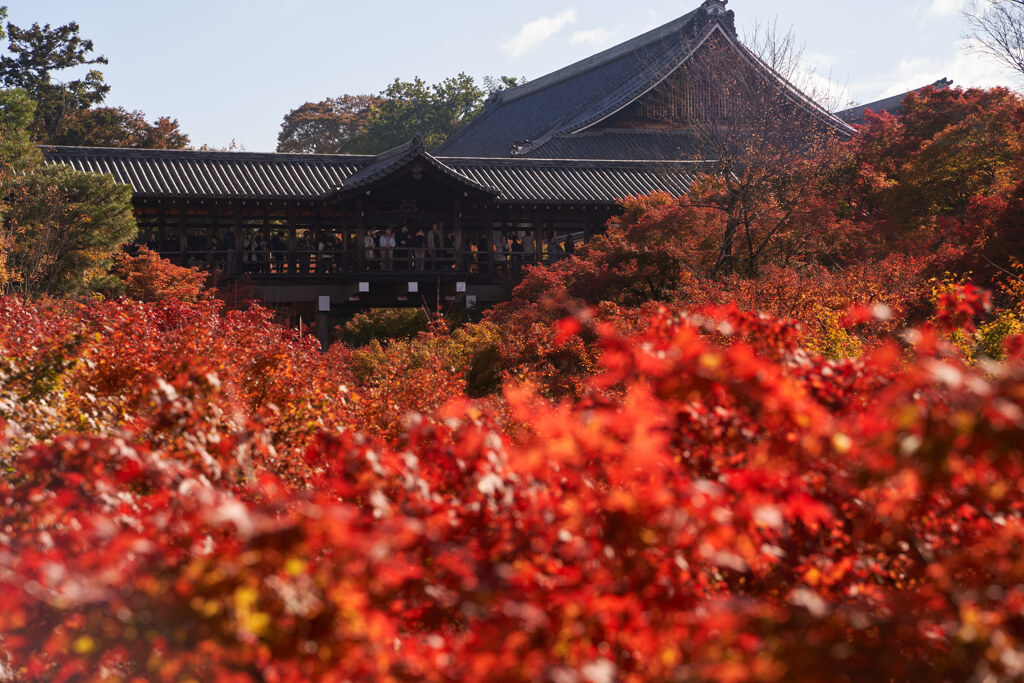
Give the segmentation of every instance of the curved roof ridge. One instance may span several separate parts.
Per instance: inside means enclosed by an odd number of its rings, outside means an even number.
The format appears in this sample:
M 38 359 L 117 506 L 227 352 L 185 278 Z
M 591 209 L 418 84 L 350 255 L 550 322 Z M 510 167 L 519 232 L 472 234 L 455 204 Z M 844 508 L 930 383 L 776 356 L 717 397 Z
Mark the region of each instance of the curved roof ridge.
M 689 59 L 692 54 L 708 39 L 715 30 L 721 30 L 718 22 L 711 21 L 688 39 L 684 39 L 677 45 L 671 45 L 660 60 L 655 60 L 643 67 L 637 74 L 641 78 L 628 80 L 620 84 L 602 97 L 590 103 L 582 115 L 577 115 L 559 122 L 550 132 L 545 142 L 555 135 L 578 132 L 606 118 L 633 100 L 654 88 Z
M 835 114 L 827 109 L 797 86 L 784 77 L 761 57 L 737 40 L 734 44 L 742 56 L 764 70 L 778 81 L 784 85 L 784 89 L 798 106 L 808 111 L 813 115 L 842 134 L 848 136 L 854 132 L 853 128 Z
M 602 52 L 518 87 L 500 93 L 486 105 L 483 112 L 432 151 L 440 155 L 474 155 L 500 157 L 517 154 L 516 147 L 528 141 L 534 149 L 549 141 L 553 135 L 580 128 L 605 116 L 647 89 L 687 58 L 693 45 L 717 28 L 734 35 L 734 14 L 724 8 L 728 0 L 705 0 L 699 7 L 670 22 Z
M 672 21 L 603 51 L 519 86 L 500 92 L 500 103 L 509 103 L 599 67 L 684 31 L 704 8 L 698 8 Z

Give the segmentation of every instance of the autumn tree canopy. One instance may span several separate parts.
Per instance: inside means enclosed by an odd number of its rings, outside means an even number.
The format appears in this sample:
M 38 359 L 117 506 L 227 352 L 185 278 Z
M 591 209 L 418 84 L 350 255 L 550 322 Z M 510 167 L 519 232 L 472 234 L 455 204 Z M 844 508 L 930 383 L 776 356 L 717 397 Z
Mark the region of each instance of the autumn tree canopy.
M 123 284 L 125 295 L 139 301 L 156 302 L 174 301 L 187 302 L 196 302 L 212 298 L 212 291 L 206 287 L 207 274 L 198 268 L 179 266 L 144 246 L 140 246 L 135 253 L 122 252 L 114 256 L 113 274 L 117 276 Z
M 928 89 L 909 94 L 904 101 L 905 111 L 897 117 L 886 114 L 871 117 L 855 140 L 856 187 L 863 190 L 856 201 L 884 224 L 890 237 L 916 241 L 922 250 L 935 249 L 949 242 L 972 246 L 973 259 L 968 267 L 990 272 L 993 267 L 1005 269 L 1013 259 L 1024 259 L 1020 241 L 1022 151 L 1024 147 L 1024 98 L 1009 89 Z
M 344 95 L 337 98 L 329 98 L 317 103 L 308 102 L 286 114 L 278 140 L 277 152 L 287 152 L 329 154 L 347 153 L 353 149 L 355 135 L 369 123 L 371 106 L 379 102 L 377 97 L 366 95 Z
M 164 149 L 184 149 L 190 144 L 189 136 L 181 131 L 177 120 L 164 116 L 151 123 L 147 121 L 144 113 L 140 111 L 129 111 L 122 107 L 94 107 L 69 113 L 64 119 L 58 132 L 49 139 L 49 144 L 60 145 L 100 147 L 118 147 Z
M 793 242 L 812 238 L 821 219 L 812 205 L 820 194 L 821 173 L 833 162 L 827 158 L 849 131 L 812 100 L 799 93 L 799 85 L 803 79 L 802 56 L 792 33 L 780 34 L 771 26 L 757 28 L 742 47 L 720 35 L 714 35 L 701 45 L 678 71 L 660 85 L 658 98 L 692 103 L 683 109 L 666 107 L 663 123 L 690 130 L 706 170 L 691 197 L 693 205 L 719 212 L 723 226 L 717 242 L 718 253 L 711 269 L 713 277 L 738 273 L 755 274 L 761 266 L 772 261 L 778 250 L 792 252 L 801 248 Z M 780 83 L 796 83 L 797 87 L 780 87 Z
M 634 309 L 654 301 L 667 305 L 735 305 L 781 317 L 799 319 L 809 330 L 808 346 L 835 358 L 855 355 L 901 325 L 919 323 L 932 309 L 943 288 L 965 280 L 998 293 L 1024 259 L 1021 176 L 1021 96 L 1001 88 L 928 90 L 908 97 L 901 115 L 873 114 L 852 139 L 814 146 L 773 174 L 769 158 L 738 170 L 730 185 L 717 170 L 699 175 L 688 195 L 677 198 L 664 194 L 625 198 L 623 214 L 569 258 L 548 267 L 530 267 L 510 300 L 492 309 L 489 321 L 534 331 L 524 339 L 505 333 L 500 366 L 511 374 L 529 374 L 552 396 L 575 391 L 565 376 L 594 362 L 593 347 L 565 348 L 558 354 L 546 353 L 552 323 L 578 307 Z M 841 324 L 845 310 L 862 302 L 886 307 L 885 321 L 875 320 L 852 336 Z M 1021 320 L 1009 313 L 986 328 L 998 341 L 983 344 L 990 354 L 1000 355 L 1001 336 L 1018 329 Z M 733 273 L 720 270 L 723 237 L 733 230 Z

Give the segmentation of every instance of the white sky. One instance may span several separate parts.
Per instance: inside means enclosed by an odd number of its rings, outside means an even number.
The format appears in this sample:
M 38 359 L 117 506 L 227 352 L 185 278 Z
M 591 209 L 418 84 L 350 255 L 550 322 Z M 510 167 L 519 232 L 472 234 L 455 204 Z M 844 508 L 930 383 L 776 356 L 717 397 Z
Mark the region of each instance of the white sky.
M 177 118 L 194 145 L 228 146 L 233 139 L 250 151 L 273 151 L 284 114 L 303 103 L 343 94 L 377 93 L 397 77 L 408 80 L 418 75 L 430 84 L 463 71 L 475 77 L 509 75 L 534 79 L 675 18 L 697 7 L 702 0 L 587 0 L 520 0 L 508 3 L 473 0 L 177 0 L 173 3 L 133 0 L 6 0 L 11 22 L 24 27 L 36 22 L 58 25 L 74 20 L 111 64 L 100 68 L 112 89 L 106 104 L 144 111 L 151 121 L 162 114 Z M 868 102 L 949 77 L 962 86 L 1019 85 L 1019 81 L 983 57 L 965 54 L 959 10 L 964 0 L 860 0 L 855 3 L 826 0 L 730 0 L 742 37 L 760 22 L 792 30 L 804 48 L 805 61 L 821 75 L 831 75 L 839 104 Z

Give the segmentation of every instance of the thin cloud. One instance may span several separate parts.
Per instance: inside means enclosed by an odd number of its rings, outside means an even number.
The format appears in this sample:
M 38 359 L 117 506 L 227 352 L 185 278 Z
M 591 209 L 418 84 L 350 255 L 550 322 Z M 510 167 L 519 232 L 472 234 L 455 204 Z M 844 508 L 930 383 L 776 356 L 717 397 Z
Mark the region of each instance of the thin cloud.
M 601 28 L 591 29 L 592 30 L 576 31 L 571 36 L 569 41 L 573 44 L 581 44 L 593 47 L 602 47 L 612 42 L 616 32 L 606 30 Z
M 944 59 L 917 57 L 902 60 L 893 70 L 885 75 L 861 82 L 851 88 L 863 96 L 863 101 L 867 102 L 916 89 L 932 83 L 944 77 L 950 78 L 956 86 L 975 87 L 1012 86 L 1019 76 L 981 55 L 970 53 L 967 49 L 971 42 L 963 39 L 956 44 L 958 51 Z
M 933 0 L 927 10 L 930 15 L 945 16 L 960 11 L 964 4 L 964 0 Z
M 524 24 L 516 35 L 501 44 L 500 49 L 512 58 L 519 57 L 535 49 L 544 42 L 570 24 L 576 21 L 576 10 L 570 9 L 553 16 L 545 16 Z

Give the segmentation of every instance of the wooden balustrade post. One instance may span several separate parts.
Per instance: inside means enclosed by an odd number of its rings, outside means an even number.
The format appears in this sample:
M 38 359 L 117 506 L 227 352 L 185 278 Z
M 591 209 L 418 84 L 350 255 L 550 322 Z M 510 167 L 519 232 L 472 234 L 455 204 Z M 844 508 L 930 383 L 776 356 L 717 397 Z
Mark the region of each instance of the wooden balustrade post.
M 455 243 L 455 271 L 462 274 L 466 271 L 465 264 L 463 229 L 463 224 L 461 212 L 461 201 L 456 198 L 453 202 L 453 209 L 454 219 L 453 223 Z

